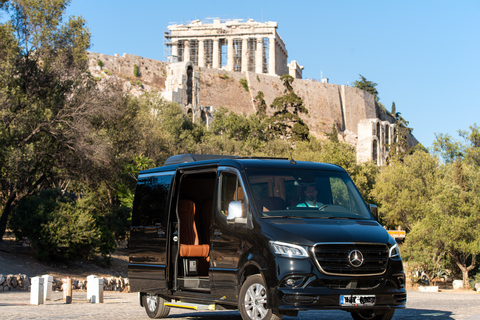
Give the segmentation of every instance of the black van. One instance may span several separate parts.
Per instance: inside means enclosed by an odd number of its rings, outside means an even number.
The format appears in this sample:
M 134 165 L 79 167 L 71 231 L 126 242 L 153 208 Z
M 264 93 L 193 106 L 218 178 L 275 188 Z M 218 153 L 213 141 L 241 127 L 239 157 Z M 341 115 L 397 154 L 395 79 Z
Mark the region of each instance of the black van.
M 128 271 L 131 290 L 139 293 L 140 303 L 151 318 L 167 317 L 172 306 L 198 310 L 238 309 L 243 319 L 281 319 L 283 315 L 296 316 L 300 310 L 338 309 L 350 312 L 354 319 L 392 319 L 395 309 L 406 308 L 405 276 L 399 250 L 395 241 L 377 221 L 376 206 L 367 206 L 346 171 L 336 165 L 280 159 L 185 154 L 169 158 L 164 166 L 140 172 L 134 202 L 129 246 L 130 250 Z

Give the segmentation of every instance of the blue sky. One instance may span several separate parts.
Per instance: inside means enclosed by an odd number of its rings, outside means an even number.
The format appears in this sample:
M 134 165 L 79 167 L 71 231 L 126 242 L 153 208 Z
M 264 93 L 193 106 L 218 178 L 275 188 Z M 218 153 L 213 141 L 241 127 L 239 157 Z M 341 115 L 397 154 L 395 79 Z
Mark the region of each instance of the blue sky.
M 164 61 L 163 32 L 170 23 L 187 23 L 192 20 L 217 17 L 223 19 L 253 19 L 257 21 L 278 21 L 278 32 L 285 42 L 289 57 L 287 61 L 296 60 L 304 67 L 304 78 L 320 79 L 321 71 L 334 84 L 347 84 L 359 79 L 359 74 L 378 84 L 377 89 L 381 101 L 389 111 L 394 100 L 397 109 L 410 124 L 417 139 L 426 147 L 430 147 L 435 138 L 435 133 L 448 133 L 457 138 L 459 129 L 466 130 L 475 123 L 480 124 L 480 92 L 479 88 L 480 68 L 480 0 L 452 1 L 431 0 L 373 1 L 248 1 L 213 1 L 95 0 L 72 0 L 66 15 L 80 15 L 84 17 L 92 34 L 92 46 L 89 51 L 113 55 L 127 53 Z

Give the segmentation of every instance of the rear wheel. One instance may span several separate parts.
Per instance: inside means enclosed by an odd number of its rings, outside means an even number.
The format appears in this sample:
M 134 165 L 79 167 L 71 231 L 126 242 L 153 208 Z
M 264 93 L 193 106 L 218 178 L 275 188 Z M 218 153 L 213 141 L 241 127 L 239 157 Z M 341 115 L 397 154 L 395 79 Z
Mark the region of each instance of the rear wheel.
M 268 293 L 263 278 L 259 273 L 248 277 L 242 286 L 240 291 L 239 302 L 239 310 L 243 320 L 280 320 L 284 316 L 276 314 L 270 309 L 266 307 Z
M 164 305 L 165 301 L 164 299 L 157 295 L 146 294 L 142 296 L 143 302 L 143 304 L 145 308 L 147 315 L 151 318 L 157 319 L 164 318 L 168 316 L 170 311 L 170 308 Z
M 395 312 L 395 309 L 386 309 L 384 310 L 364 310 L 355 312 L 351 312 L 352 318 L 355 320 L 391 320 Z

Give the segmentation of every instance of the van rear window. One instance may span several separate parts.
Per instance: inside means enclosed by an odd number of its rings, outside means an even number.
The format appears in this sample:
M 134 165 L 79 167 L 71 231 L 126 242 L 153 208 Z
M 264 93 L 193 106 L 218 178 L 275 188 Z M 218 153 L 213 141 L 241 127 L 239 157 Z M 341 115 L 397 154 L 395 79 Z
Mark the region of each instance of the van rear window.
M 132 226 L 166 226 L 168 217 L 166 213 L 167 198 L 174 173 L 168 173 L 168 174 L 152 176 L 140 177 L 138 181 L 135 195 L 135 199 L 133 207 L 132 222 Z

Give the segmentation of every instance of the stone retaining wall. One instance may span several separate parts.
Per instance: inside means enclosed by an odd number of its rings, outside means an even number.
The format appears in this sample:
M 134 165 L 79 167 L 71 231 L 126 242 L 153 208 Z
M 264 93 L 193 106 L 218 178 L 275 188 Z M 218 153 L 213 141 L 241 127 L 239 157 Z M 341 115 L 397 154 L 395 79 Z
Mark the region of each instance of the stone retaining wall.
M 31 278 L 24 274 L 12 275 L 0 275 L 0 292 L 8 291 L 12 290 L 29 291 L 31 284 Z M 116 277 L 105 277 L 104 282 L 103 291 L 109 291 L 130 292 L 130 287 L 128 278 Z M 87 286 L 87 280 L 72 278 L 72 286 L 74 290 L 86 290 Z M 52 291 L 62 291 L 62 279 L 54 278 L 52 285 Z

